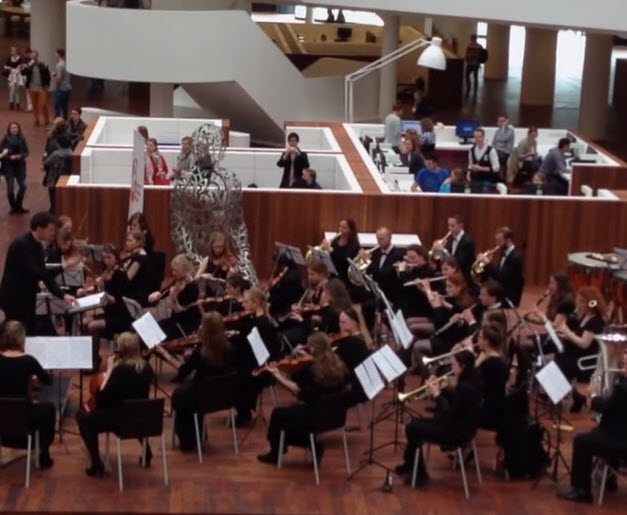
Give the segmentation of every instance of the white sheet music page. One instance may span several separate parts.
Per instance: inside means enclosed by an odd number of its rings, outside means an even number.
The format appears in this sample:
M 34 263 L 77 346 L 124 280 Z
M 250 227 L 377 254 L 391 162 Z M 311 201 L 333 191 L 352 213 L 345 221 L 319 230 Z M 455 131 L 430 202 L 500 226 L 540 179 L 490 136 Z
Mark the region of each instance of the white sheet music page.
M 132 323 L 133 327 L 149 349 L 151 349 L 159 344 L 166 339 L 166 336 L 151 313 L 147 312 Z
M 572 389 L 572 387 L 563 373 L 553 360 L 551 361 L 536 374 L 537 379 L 553 403 L 556 404 L 560 402 Z
M 27 337 L 25 341 L 25 353 L 32 356 L 37 359 L 37 360 L 44 369 L 47 369 L 47 344 L 46 342 L 47 338 L 43 337 Z
M 371 400 L 385 387 L 374 365 L 369 357 L 354 369 L 358 379 L 366 396 Z M 374 375 L 371 375 L 366 368 L 366 364 L 369 360 L 374 370 Z M 374 381 L 378 380 L 378 382 Z
M 264 365 L 270 356 L 269 352 L 261 337 L 257 327 L 253 327 L 252 331 L 246 336 L 250 344 L 258 364 L 260 366 Z
M 375 395 L 384 389 L 385 385 L 378 371 L 374 361 L 372 355 L 365 360 L 364 360 L 363 364 L 369 376 L 374 388 L 376 391 Z
M 77 369 L 93 369 L 92 344 L 92 337 L 70 337 L 70 357 L 72 368 Z
M 550 321 L 547 320 L 544 325 L 546 330 L 557 349 L 560 353 L 564 352 L 564 348 L 562 343 L 557 334 Z
M 44 369 L 51 370 L 69 370 L 90 369 L 93 367 L 92 358 L 92 341 L 91 337 L 28 337 L 25 343 L 25 352 L 38 360 Z
M 386 380 L 386 381 L 391 382 L 398 376 L 393 368 L 379 350 L 371 355 L 374 362 L 378 369 Z
M 397 323 L 399 334 L 400 342 L 404 349 L 408 349 L 413 341 L 414 337 L 410 330 L 402 313 L 400 310 L 398 310 L 395 317 Z
M 95 308 L 103 305 L 106 292 L 102 292 L 96 294 L 90 295 L 76 299 L 76 305 L 73 307 L 88 308 L 92 307 Z
M 391 348 L 389 345 L 385 345 L 377 352 L 382 355 L 389 364 L 394 371 L 397 377 L 404 373 L 408 369 L 405 365 Z

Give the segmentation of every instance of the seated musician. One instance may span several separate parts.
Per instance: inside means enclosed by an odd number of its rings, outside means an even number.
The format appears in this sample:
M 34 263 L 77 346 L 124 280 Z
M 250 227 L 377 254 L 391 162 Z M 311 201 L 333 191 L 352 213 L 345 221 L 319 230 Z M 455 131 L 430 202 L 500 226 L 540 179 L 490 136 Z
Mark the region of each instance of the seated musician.
M 83 258 L 78 248 L 74 243 L 74 239 L 72 231 L 67 229 L 58 229 L 55 234 L 55 238 L 51 245 L 46 250 L 46 259 L 47 263 L 61 264 L 62 270 L 74 269 L 82 264 Z
M 624 437 L 627 433 L 627 352 L 624 352 L 622 366 L 622 374 L 614 386 L 612 394 L 605 398 L 598 396 L 592 397 L 591 408 L 602 415 L 599 426 L 591 431 L 577 435 L 574 440 L 571 473 L 571 483 L 572 489 L 568 492 L 558 493 L 559 497 L 570 501 L 587 502 L 592 502 L 591 487 L 591 480 L 593 461 L 593 457 L 597 456 L 609 460 L 610 464 L 616 465 L 617 459 L 627 459 L 627 441 Z M 617 485 L 611 482 L 605 487 L 613 491 Z
M 348 258 L 353 259 L 357 256 L 360 246 L 357 227 L 354 219 L 350 218 L 344 218 L 339 221 L 338 233 L 329 243 L 324 239 L 321 245 L 323 249 L 329 252 L 332 261 L 338 273 L 338 277 L 348 285 L 348 269 L 349 267 Z
M 222 295 L 224 291 L 223 284 L 228 275 L 236 271 L 238 267 L 238 262 L 230 247 L 230 242 L 226 234 L 220 231 L 215 231 L 210 235 L 209 244 L 209 253 L 202 261 L 195 275 L 195 280 L 204 279 L 207 283 L 207 290 L 204 296 L 213 296 Z
M 352 307 L 341 312 L 339 319 L 340 330 L 339 339 L 335 339 L 334 344 L 334 350 L 349 370 L 351 381 L 352 394 L 350 397 L 350 404 L 365 402 L 367 399 L 359 382 L 354 369 L 365 360 L 371 354 L 372 342 L 367 329 L 359 312 Z
M 267 437 L 270 447 L 269 452 L 258 456 L 258 460 L 264 463 L 276 464 L 278 459 L 280 435 L 281 431 L 286 431 L 284 453 L 289 445 L 307 447 L 309 443 L 308 435 L 314 423 L 313 417 L 317 408 L 325 395 L 340 393 L 347 383 L 348 377 L 348 372 L 342 360 L 331 350 L 327 336 L 323 333 L 314 333 L 307 340 L 307 352 L 313 357 L 313 361 L 303 369 L 293 375 L 291 379 L 287 377 L 273 364 L 268 365 L 267 369 L 276 379 L 282 385 L 300 401 L 290 406 L 283 406 L 274 408 L 269 423 Z M 324 451 L 324 447 L 321 442 L 316 441 L 317 461 L 319 466 Z
M 91 464 L 85 471 L 88 476 L 97 477 L 102 477 L 104 473 L 104 465 L 100 457 L 98 445 L 98 433 L 113 431 L 119 428 L 122 405 L 125 400 L 140 399 L 148 398 L 153 372 L 149 364 L 141 358 L 139 337 L 135 333 L 126 332 L 119 335 L 117 341 L 118 348 L 117 355 L 111 355 L 108 360 L 107 367 L 101 387 L 96 396 L 96 409 L 84 414 L 78 421 L 81 436 L 91 459 Z M 152 454 L 149 444 L 146 451 L 146 466 L 150 466 Z
M 576 379 L 578 383 L 589 382 L 592 370 L 581 370 L 578 364 L 580 358 L 597 354 L 599 348 L 595 336 L 603 332 L 605 324 L 604 316 L 606 312 L 606 303 L 597 287 L 584 287 L 579 290 L 576 296 L 577 318 L 573 317 L 568 321 L 563 323 L 557 328 L 558 336 L 562 337 L 562 342 L 564 346 L 564 352 L 557 354 L 555 358 L 556 363 L 569 381 Z M 574 403 L 569 410 L 573 413 L 580 412 L 585 403 L 586 397 L 573 388 L 572 393 Z
M 312 317 L 312 327 L 315 331 L 316 328 L 328 334 L 333 334 L 340 333 L 340 315 L 342 311 L 351 309 L 353 305 L 346 285 L 339 278 L 334 278 L 327 281 L 325 284 L 321 301 L 321 305 L 324 306 L 319 315 Z
M 362 249 L 359 255 L 362 259 L 366 259 L 371 258 L 371 262 L 365 272 L 371 276 L 381 289 L 393 306 L 399 305 L 402 294 L 402 286 L 395 269 L 394 264 L 403 260 L 404 252 L 392 244 L 392 232 L 386 227 L 380 227 L 376 232 L 377 243 L 378 247 L 368 255 L 366 251 Z
M 492 279 L 488 279 L 480 285 L 479 296 L 479 304 L 475 310 L 468 311 L 466 314 L 466 320 L 471 328 L 476 324 L 481 327 L 485 313 L 496 311 L 502 311 L 505 321 L 505 331 L 507 331 L 507 319 L 504 313 L 501 301 L 503 297 L 503 289 L 500 283 Z
M 262 389 L 270 384 L 265 376 L 253 377 L 251 372 L 259 366 L 247 338 L 253 328 L 257 328 L 259 334 L 270 354 L 269 360 L 277 360 L 281 351 L 281 345 L 276 328 L 268 315 L 268 310 L 265 292 L 257 288 L 251 288 L 244 293 L 244 312 L 250 316 L 241 317 L 238 325 L 239 337 L 235 341 L 238 371 L 240 375 L 240 386 L 236 408 L 237 412 L 235 423 L 238 427 L 249 423 L 252 419 L 252 413 L 256 406 L 258 396 Z
M 193 333 L 198 329 L 200 322 L 200 312 L 197 305 L 198 295 L 198 287 L 193 278 L 194 264 L 186 254 L 179 254 L 172 259 L 171 267 L 174 283 L 166 292 L 152 292 L 149 297 L 149 302 L 154 303 L 158 302 L 167 294 L 172 302 L 172 312 L 170 317 L 158 323 L 166 335 L 166 339 L 173 339 Z
M 436 265 L 435 275 L 441 274 L 440 275 L 447 279 L 455 275 L 463 275 L 459 264 L 455 258 L 451 256 L 447 256 L 441 261 L 438 272 Z M 445 281 L 437 281 L 431 284 L 431 289 L 438 292 L 438 293 L 445 294 L 446 290 L 446 285 Z
M 567 322 L 573 314 L 575 310 L 575 297 L 572 285 L 568 276 L 562 272 L 556 272 L 550 276 L 547 289 L 544 295 L 548 295 L 548 304 L 544 313 L 540 310 L 540 305 L 544 299 L 544 296 L 540 298 L 535 307 L 527 314 L 527 318 L 534 323 L 543 323 L 545 319 L 551 322 L 552 326 L 555 328 L 561 327 L 563 323 Z
M 117 334 L 130 330 L 132 319 L 122 299 L 127 294 L 128 284 L 128 276 L 119 268 L 119 253 L 113 244 L 104 244 L 102 252 L 102 261 L 105 268 L 102 274 L 96 278 L 96 283 L 92 288 L 79 290 L 78 297 L 96 291 L 106 291 L 106 302 L 103 315 L 94 317 L 86 314 L 83 320 L 83 325 L 93 337 L 93 357 L 94 371 L 98 371 L 102 361 L 99 354 L 100 344 L 100 335 L 104 335 L 107 339 L 111 339 Z
M 172 408 L 176 411 L 175 430 L 180 443 L 180 450 L 186 451 L 195 449 L 196 445 L 193 415 L 200 392 L 198 388 L 204 378 L 225 374 L 230 369 L 234 368 L 235 360 L 234 350 L 230 345 L 226 335 L 223 318 L 217 311 L 203 314 L 199 337 L 201 344 L 195 348 L 191 355 L 179 368 L 174 381 L 184 383 L 177 387 L 172 396 Z M 192 378 L 183 382 L 191 374 Z M 215 392 L 217 396 L 221 392 Z
M 37 402 L 32 397 L 32 379 L 35 375 L 42 384 L 52 385 L 52 378 L 49 373 L 44 370 L 38 360 L 24 352 L 26 333 L 24 325 L 20 322 L 11 320 L 6 322 L 2 336 L 2 350 L 0 354 L 0 397 L 27 399 L 29 404 L 29 425 L 30 429 L 39 431 L 39 443 L 40 447 L 39 460 L 40 468 L 46 469 L 52 467 L 54 463 L 50 455 L 49 448 L 54 439 L 56 414 L 54 405 L 50 402 Z M 2 440 L 2 445 L 10 447 L 24 447 L 26 439 L 24 434 L 24 438 L 14 442 L 5 436 Z M 3 417 L 8 416 L 3 413 Z
M 420 449 L 423 444 L 428 442 L 442 445 L 453 446 L 465 444 L 474 435 L 477 425 L 481 400 L 481 377 L 475 366 L 475 355 L 471 352 L 466 350 L 453 355 L 452 370 L 458 384 L 452 389 L 442 389 L 437 378 L 432 376 L 428 381 L 426 388 L 436 402 L 434 418 L 415 418 L 407 424 L 406 429 L 407 446 L 404 455 L 404 461 L 394 469 L 396 473 L 405 476 L 406 484 L 411 484 L 412 473 L 416 448 Z M 425 466 L 425 456 L 421 449 L 418 465 L 416 485 L 425 485 L 429 479 Z
M 138 230 L 144 234 L 144 240 L 145 242 L 144 247 L 147 254 L 154 252 L 155 248 L 155 242 L 154 237 L 150 229 L 146 218 L 144 214 L 140 212 L 137 212 L 130 217 L 127 223 L 127 232 L 130 232 Z
M 148 294 L 150 293 L 151 275 L 148 265 L 147 258 L 147 254 L 144 248 L 145 244 L 145 237 L 143 232 L 136 230 L 132 230 L 126 235 L 125 247 L 120 257 L 120 266 L 122 270 L 126 274 L 128 282 L 127 296 L 138 302 L 140 305 L 145 306 L 148 304 Z
M 268 285 L 268 289 L 271 314 L 274 318 L 279 319 L 291 312 L 292 305 L 298 302 L 303 293 L 302 277 L 299 269 L 292 259 L 282 253 L 277 259 L 276 268 L 276 273 L 270 279 Z
M 410 245 L 406 250 L 405 259 L 396 264 L 397 273 L 400 279 L 403 284 L 421 279 L 427 279 L 435 277 L 433 270 L 428 263 L 428 253 L 426 249 L 419 245 Z M 400 306 L 404 316 L 409 320 L 414 317 L 428 317 L 432 314 L 432 309 L 420 284 L 421 283 L 417 283 L 414 288 L 409 286 L 404 289 L 402 299 Z
M 235 273 L 226 278 L 225 289 L 226 296 L 221 299 L 222 301 L 214 304 L 215 309 L 223 315 L 229 315 L 243 311 L 243 300 L 244 292 L 251 287 L 250 282 L 244 278 L 242 274 L 238 273 Z M 204 302 L 201 306 L 204 306 L 205 311 L 207 306 Z
M 495 234 L 495 243 L 499 247 L 499 251 L 496 256 L 499 262 L 491 261 L 485 256 L 479 256 L 479 259 L 486 264 L 484 274 L 484 278 L 493 278 L 503 286 L 503 299 L 509 299 L 515 307 L 519 306 L 524 285 L 523 268 L 523 260 L 521 252 L 515 246 L 513 240 L 513 231 L 507 227 L 500 227 Z

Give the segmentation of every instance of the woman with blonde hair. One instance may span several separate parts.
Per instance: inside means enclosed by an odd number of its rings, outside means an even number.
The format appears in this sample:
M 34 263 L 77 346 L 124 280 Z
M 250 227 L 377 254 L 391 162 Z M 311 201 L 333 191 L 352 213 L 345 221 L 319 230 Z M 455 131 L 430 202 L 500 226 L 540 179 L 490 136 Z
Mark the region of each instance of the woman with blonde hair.
M 238 267 L 238 262 L 236 257 L 231 250 L 231 242 L 225 233 L 221 231 L 215 231 L 210 234 L 208 249 L 208 254 L 202 261 L 199 266 L 195 276 L 196 280 L 203 279 L 208 281 L 209 290 L 208 295 L 222 295 L 224 289 L 223 282 L 230 274 L 236 272 Z
M 235 365 L 235 355 L 226 335 L 223 318 L 218 312 L 212 311 L 203 315 L 199 335 L 201 344 L 195 348 L 190 357 L 179 367 L 178 372 L 173 381 L 182 383 L 174 392 L 172 396 L 172 407 L 176 411 L 175 428 L 182 452 L 195 449 L 195 435 L 193 419 L 194 410 L 201 392 L 200 386 L 205 378 L 224 374 Z M 190 381 L 185 379 L 193 373 L 193 377 Z
M 125 332 L 119 335 L 117 339 L 117 353 L 110 356 L 107 362 L 107 367 L 101 387 L 96 396 L 96 409 L 79 418 L 79 425 L 80 433 L 91 459 L 91 465 L 85 471 L 88 476 L 101 477 L 104 473 L 104 465 L 100 457 L 98 446 L 98 433 L 114 431 L 119 428 L 121 414 L 124 401 L 135 399 L 147 399 L 153 375 L 152 367 L 141 357 L 139 337 L 135 333 Z M 150 466 L 152 454 L 149 444 L 146 450 L 145 462 L 146 466 Z
M 270 452 L 258 456 L 258 460 L 264 463 L 276 464 L 278 458 L 280 437 L 281 431 L 285 431 L 285 440 L 284 453 L 290 445 L 306 447 L 310 444 L 308 434 L 315 423 L 314 416 L 320 403 L 324 402 L 324 396 L 341 392 L 347 385 L 349 376 L 347 368 L 339 357 L 331 350 L 328 338 L 324 333 L 319 332 L 311 335 L 307 341 L 306 351 L 313 358 L 312 362 L 289 378 L 274 364 L 267 365 L 267 370 L 275 377 L 277 381 L 298 399 L 298 403 L 285 407 L 278 407 L 273 410 L 268 427 L 267 438 L 270 445 Z M 317 460 L 319 466 L 324 450 L 322 443 L 316 441 Z

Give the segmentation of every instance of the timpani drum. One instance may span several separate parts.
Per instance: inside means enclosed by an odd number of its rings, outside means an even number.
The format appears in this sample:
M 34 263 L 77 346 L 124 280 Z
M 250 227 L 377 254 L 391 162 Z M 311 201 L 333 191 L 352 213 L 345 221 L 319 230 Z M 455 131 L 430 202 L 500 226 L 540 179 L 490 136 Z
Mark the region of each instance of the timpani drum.
M 568 275 L 575 291 L 587 286 L 593 286 L 598 288 L 603 296 L 609 300 L 611 297 L 612 277 L 612 273 L 617 266 L 606 262 L 588 257 L 591 252 L 576 252 L 568 255 Z

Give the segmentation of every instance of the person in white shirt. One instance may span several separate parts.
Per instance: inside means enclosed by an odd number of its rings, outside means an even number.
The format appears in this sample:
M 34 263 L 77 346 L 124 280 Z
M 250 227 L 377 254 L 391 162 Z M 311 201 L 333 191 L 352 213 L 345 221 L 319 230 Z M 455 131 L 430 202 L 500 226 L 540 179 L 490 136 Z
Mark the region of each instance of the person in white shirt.
M 497 153 L 495 149 L 485 141 L 485 132 L 483 128 L 478 127 L 473 133 L 474 144 L 469 151 L 468 166 L 472 181 L 487 182 L 498 182 L 500 178 L 499 172 L 500 170 L 500 165 Z
M 397 154 L 400 153 L 400 147 L 402 140 L 402 125 L 400 115 L 403 108 L 397 104 L 392 107 L 392 112 L 387 115 L 384 122 L 384 141 L 392 146 L 392 148 Z

